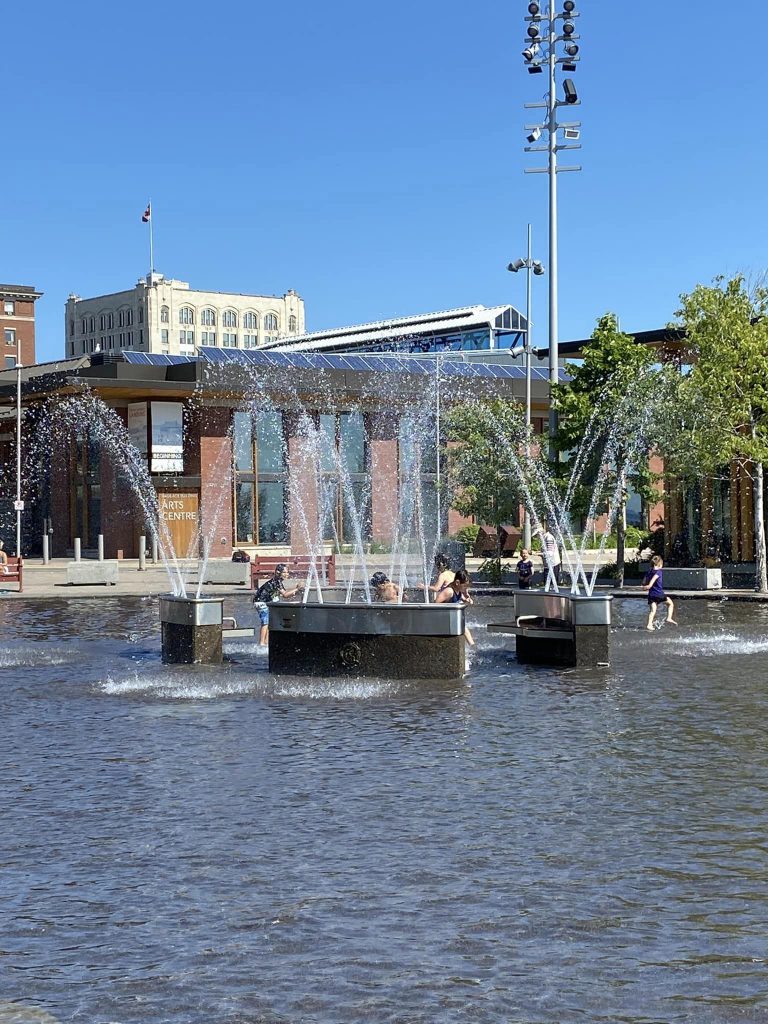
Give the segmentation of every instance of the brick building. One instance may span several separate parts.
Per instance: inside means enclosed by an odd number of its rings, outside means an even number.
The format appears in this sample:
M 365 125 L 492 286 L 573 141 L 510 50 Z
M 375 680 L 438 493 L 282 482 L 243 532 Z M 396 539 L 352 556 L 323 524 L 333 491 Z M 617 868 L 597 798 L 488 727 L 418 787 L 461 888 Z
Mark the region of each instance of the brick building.
M 0 326 L 3 338 L 3 354 L 2 368 L 14 367 L 20 360 L 25 367 L 35 363 L 35 301 L 43 295 L 32 286 L 20 285 L 0 284 Z

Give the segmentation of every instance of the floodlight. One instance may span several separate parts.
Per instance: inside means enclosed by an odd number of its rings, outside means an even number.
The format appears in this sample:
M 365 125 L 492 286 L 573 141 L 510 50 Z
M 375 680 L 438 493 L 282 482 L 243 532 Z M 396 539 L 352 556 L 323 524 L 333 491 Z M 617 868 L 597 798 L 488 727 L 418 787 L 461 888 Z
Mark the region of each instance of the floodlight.
M 533 42 L 521 53 L 526 61 L 532 61 L 534 57 L 538 54 L 540 50 L 540 46 L 537 42 Z
M 542 67 L 538 64 L 529 64 L 527 69 L 530 74 L 535 74 L 542 73 Z
M 527 141 L 530 143 L 534 143 L 541 137 L 542 131 L 541 127 L 536 126 L 527 136 Z
M 511 272 L 517 272 L 522 269 L 526 266 L 526 261 L 522 259 L 518 259 L 513 262 L 509 263 L 506 269 Z
M 562 29 L 564 36 L 569 37 L 573 35 L 575 31 L 575 24 L 571 21 L 566 21 L 563 25 Z
M 539 29 L 537 24 L 532 24 L 528 27 L 527 32 L 528 36 L 533 40 L 536 40 L 539 36 Z
M 577 69 L 576 63 L 566 62 L 562 62 L 562 70 L 569 72 L 575 72 Z
M 534 259 L 532 266 L 533 271 L 534 275 L 539 276 L 543 275 L 545 271 L 542 262 Z
M 575 11 L 575 0 L 564 0 L 563 5 L 564 13 L 570 14 Z
M 579 129 L 575 128 L 565 128 L 563 131 L 563 135 L 565 139 L 572 140 L 578 140 L 580 137 L 580 133 Z
M 528 10 L 529 14 L 533 16 L 537 16 L 540 11 L 540 5 L 536 0 L 532 0 L 528 5 Z
M 575 57 L 579 52 L 579 48 L 578 44 L 572 41 L 568 41 L 565 45 L 564 49 L 567 55 L 571 57 Z
M 563 86 L 566 104 L 575 104 L 578 100 L 578 95 L 572 79 L 564 79 Z

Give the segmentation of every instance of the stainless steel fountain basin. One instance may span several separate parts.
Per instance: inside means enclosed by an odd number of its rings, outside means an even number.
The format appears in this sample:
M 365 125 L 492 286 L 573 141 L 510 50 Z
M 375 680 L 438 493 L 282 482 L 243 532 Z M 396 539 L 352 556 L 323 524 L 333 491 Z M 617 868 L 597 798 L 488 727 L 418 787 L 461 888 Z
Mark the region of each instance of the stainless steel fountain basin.
M 184 626 L 223 625 L 223 598 L 195 598 L 167 595 L 159 598 L 159 612 L 161 622 Z
M 611 625 L 611 595 L 597 595 L 587 596 L 539 591 L 519 591 L 514 594 L 515 604 L 515 618 L 528 617 L 556 620 L 573 625 Z
M 367 635 L 462 636 L 465 628 L 465 606 L 461 605 L 412 603 L 394 604 L 355 602 L 340 604 L 274 602 L 269 606 L 270 618 L 270 630 L 281 632 L 310 633 L 337 633 Z

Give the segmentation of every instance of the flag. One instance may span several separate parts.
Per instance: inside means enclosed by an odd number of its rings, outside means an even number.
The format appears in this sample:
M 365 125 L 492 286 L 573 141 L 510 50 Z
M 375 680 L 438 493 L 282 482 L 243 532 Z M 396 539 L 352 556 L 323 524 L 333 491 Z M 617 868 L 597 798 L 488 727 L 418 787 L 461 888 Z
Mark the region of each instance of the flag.
M 142 222 L 146 223 L 150 222 L 151 218 L 151 203 L 148 203 L 147 207 L 142 216 Z

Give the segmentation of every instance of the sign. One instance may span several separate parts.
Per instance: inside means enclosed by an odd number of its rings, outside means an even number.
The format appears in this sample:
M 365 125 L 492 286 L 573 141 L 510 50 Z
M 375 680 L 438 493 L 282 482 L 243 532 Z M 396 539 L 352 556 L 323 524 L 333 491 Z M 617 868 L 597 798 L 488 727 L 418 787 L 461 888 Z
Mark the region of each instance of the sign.
M 24 511 L 25 505 L 24 500 L 14 500 L 14 511 Z
M 152 401 L 151 406 L 152 432 L 151 471 L 160 473 L 183 472 L 183 405 L 179 402 L 170 402 Z
M 130 440 L 140 454 L 146 456 L 148 449 L 147 439 L 148 416 L 146 402 L 128 403 L 127 427 Z

